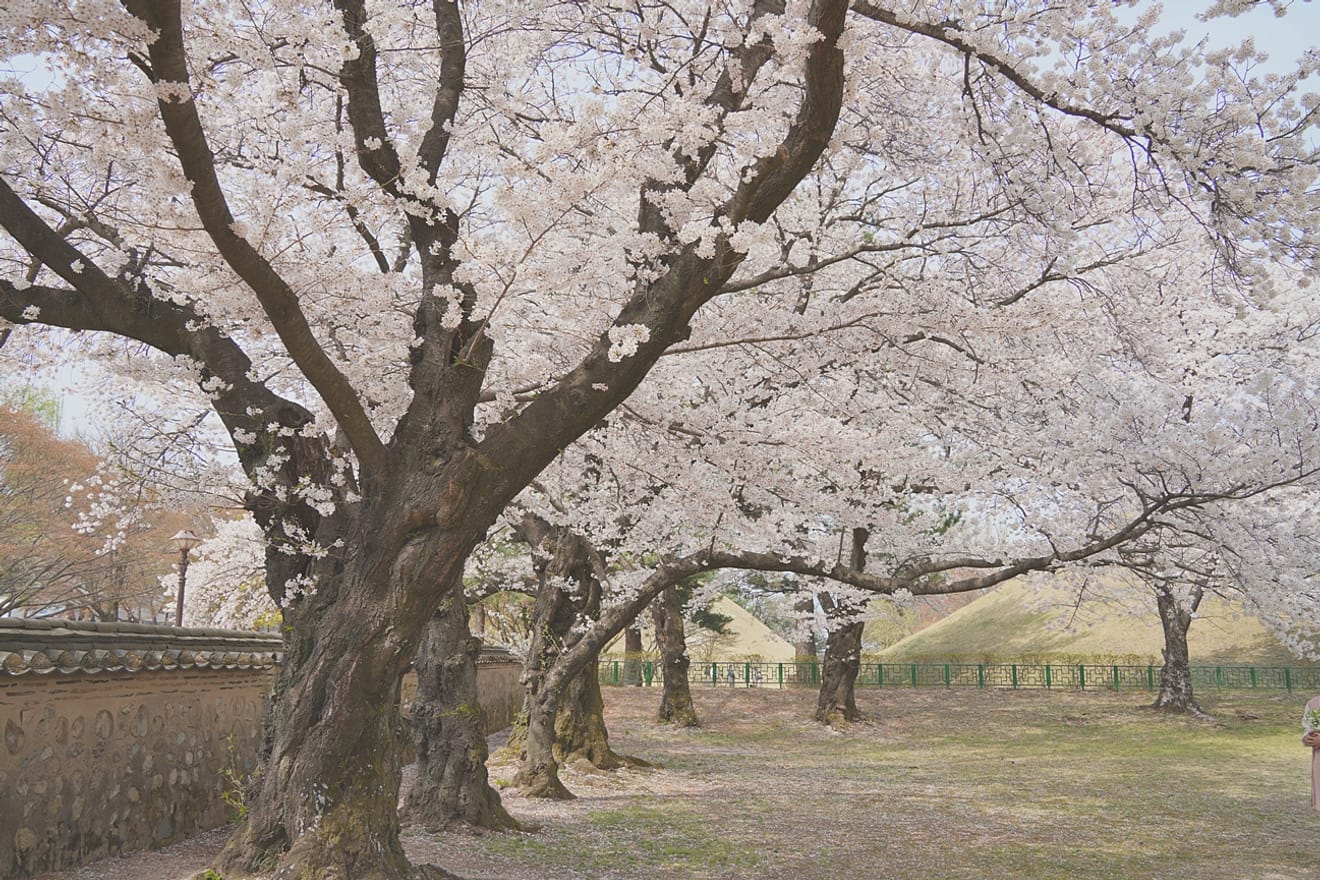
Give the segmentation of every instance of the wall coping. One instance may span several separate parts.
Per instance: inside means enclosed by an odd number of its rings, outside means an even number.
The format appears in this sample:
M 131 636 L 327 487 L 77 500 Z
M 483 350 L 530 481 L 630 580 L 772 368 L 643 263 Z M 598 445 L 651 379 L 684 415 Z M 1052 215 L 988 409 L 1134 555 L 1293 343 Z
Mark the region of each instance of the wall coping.
M 45 675 L 68 675 L 166 670 L 215 669 L 269 669 L 283 660 L 284 644 L 280 634 L 209 628 L 183 628 L 163 625 L 119 622 L 87 622 L 48 618 L 0 618 L 0 679 L 30 674 Z
M 476 660 L 477 665 L 493 664 L 509 664 L 522 665 L 522 659 L 506 647 L 490 644 L 483 644 Z
M 73 621 L 55 618 L 0 618 L 0 680 L 25 675 L 62 675 L 196 669 L 267 669 L 281 664 L 284 654 L 284 643 L 280 633 L 106 621 Z M 503 646 L 483 645 L 477 659 L 477 664 L 521 664 L 521 658 Z

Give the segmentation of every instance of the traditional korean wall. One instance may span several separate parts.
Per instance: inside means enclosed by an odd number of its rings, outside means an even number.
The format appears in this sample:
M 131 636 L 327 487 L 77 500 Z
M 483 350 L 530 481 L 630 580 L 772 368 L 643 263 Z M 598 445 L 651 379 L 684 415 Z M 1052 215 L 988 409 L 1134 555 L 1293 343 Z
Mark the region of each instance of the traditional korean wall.
M 482 648 L 476 664 L 476 684 L 479 702 L 482 708 L 485 732 L 489 735 L 510 726 L 522 708 L 524 689 L 520 683 L 523 662 L 505 648 L 487 645 Z M 401 705 L 404 717 L 410 717 L 412 704 L 417 690 L 417 673 L 411 669 L 403 675 L 401 686 Z
M 264 703 L 283 651 L 279 635 L 130 624 L 0 618 L 0 880 L 14 880 L 140 849 L 162 846 L 235 819 L 235 805 L 225 800 L 256 767 Z M 484 649 L 478 661 L 477 685 L 489 733 L 507 727 L 521 708 L 520 661 L 503 649 Z
M 250 633 L 151 626 L 2 619 L 0 631 L 0 878 L 20 878 L 142 848 L 161 846 L 233 819 L 233 808 L 223 799 L 256 765 L 263 703 L 282 651 L 280 637 Z
M 489 646 L 483 648 L 477 663 L 477 686 L 478 698 L 484 714 L 487 734 L 493 733 L 511 725 L 522 707 L 525 690 L 521 684 L 522 664 L 518 658 L 505 649 Z

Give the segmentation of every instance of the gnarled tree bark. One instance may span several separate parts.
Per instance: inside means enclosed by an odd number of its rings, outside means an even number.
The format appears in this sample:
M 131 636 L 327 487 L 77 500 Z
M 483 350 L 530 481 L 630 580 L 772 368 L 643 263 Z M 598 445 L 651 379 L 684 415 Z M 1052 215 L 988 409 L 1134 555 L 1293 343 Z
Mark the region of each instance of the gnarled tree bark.
M 819 598 L 826 612 L 829 626 L 815 717 L 818 722 L 829 723 L 837 720 L 854 721 L 862 719 L 864 714 L 856 706 L 854 688 L 859 669 L 864 622 L 856 618 L 858 608 L 827 593 L 821 593 Z M 850 566 L 854 571 L 863 572 L 866 558 L 865 544 L 869 534 L 865 528 L 854 528 L 852 532 L 852 544 Z
M 361 551 L 338 562 L 326 558 L 310 566 L 318 587 L 313 593 L 285 604 L 286 654 L 277 682 L 268 727 L 269 754 L 264 773 L 250 797 L 248 814 L 220 857 L 219 866 L 226 877 L 272 872 L 275 880 L 309 880 L 313 878 L 414 878 L 447 876 L 435 868 L 410 866 L 399 842 L 398 796 L 403 732 L 397 710 L 400 677 L 414 654 L 430 609 L 425 594 L 414 587 L 420 577 L 431 583 L 456 583 L 462 569 L 446 568 L 443 561 L 459 562 L 457 552 L 441 553 L 405 541 L 397 522 L 384 515 L 344 516 L 350 533 L 370 522 L 377 540 L 356 542 Z M 398 618 L 374 612 L 392 603 L 405 610 Z
M 538 552 L 538 575 L 541 581 L 533 612 L 533 634 L 523 677 L 527 690 L 524 702 L 525 730 L 519 731 L 512 745 L 521 747 L 521 767 L 515 780 L 525 796 L 559 798 L 572 797 L 557 777 L 560 765 L 582 759 L 599 769 L 611 769 L 643 762 L 616 754 L 609 746 L 603 715 L 603 701 L 597 675 L 597 651 L 593 651 L 575 674 L 561 678 L 546 675 L 560 655 L 575 646 L 580 636 L 573 632 L 578 619 L 592 620 L 599 614 L 605 563 L 600 553 L 579 535 L 529 514 L 523 518 L 518 530 Z
M 694 727 L 700 725 L 692 698 L 689 676 L 690 659 L 688 655 L 685 636 L 682 598 L 678 586 L 669 586 L 651 606 L 657 643 L 661 654 L 663 691 L 658 713 L 658 721 L 682 727 Z
M 476 681 L 476 660 L 482 643 L 469 632 L 467 606 L 460 591 L 450 591 L 426 629 L 414 663 L 419 680 L 412 715 L 412 728 L 417 760 L 417 777 L 404 802 L 403 820 L 435 832 L 457 825 L 490 830 L 521 828 L 503 807 L 499 794 L 488 784 L 485 723 Z
M 1164 660 L 1159 677 L 1159 691 L 1152 706 L 1158 709 L 1195 714 L 1205 714 L 1195 701 L 1191 679 L 1188 634 L 1193 617 L 1203 597 L 1203 589 L 1198 586 L 1193 587 L 1190 604 L 1184 606 L 1167 586 L 1157 585 L 1155 590 L 1158 609 L 1164 636 L 1163 656 Z
M 554 751 L 559 764 L 563 766 L 584 762 L 599 770 L 613 770 L 625 766 L 645 766 L 646 762 L 634 757 L 618 754 L 610 746 L 603 715 L 604 702 L 597 672 L 598 662 L 594 658 L 586 662 L 584 669 L 571 679 L 564 692 L 556 718 Z

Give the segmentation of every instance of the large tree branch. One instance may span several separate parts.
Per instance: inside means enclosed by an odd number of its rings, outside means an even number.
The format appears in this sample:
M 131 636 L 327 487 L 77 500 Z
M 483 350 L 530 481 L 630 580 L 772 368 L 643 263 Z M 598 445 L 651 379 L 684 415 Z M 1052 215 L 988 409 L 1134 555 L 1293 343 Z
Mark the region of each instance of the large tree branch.
M 463 90 L 466 64 L 466 50 L 462 18 L 456 0 L 432 0 L 442 57 L 440 77 L 431 112 L 431 126 L 424 136 L 418 151 L 419 161 L 428 173 L 428 182 L 434 185 L 450 141 L 450 133 Z
M 348 95 L 348 115 L 360 167 L 386 192 L 398 198 L 409 197 L 399 187 L 403 173 L 403 165 L 387 125 L 381 102 L 376 61 L 378 56 L 374 40 L 367 28 L 368 13 L 364 0 L 335 0 L 344 28 L 358 50 L 357 57 L 345 61 L 339 72 L 340 81 Z M 418 163 L 427 173 L 428 184 L 435 184 L 451 138 L 451 132 L 463 91 L 466 66 L 466 47 L 461 13 L 455 0 L 432 0 L 441 54 L 441 70 L 431 110 L 430 124 L 418 149 Z M 425 228 L 424 222 L 409 215 L 415 233 Z
M 853 0 L 853 11 L 862 16 L 905 31 L 933 39 L 946 45 L 994 70 L 1032 99 L 1065 115 L 1088 120 L 1128 140 L 1151 136 L 1135 127 L 1132 117 L 1114 113 L 1106 113 L 1068 101 L 1056 93 L 1048 93 L 1022 73 L 1009 62 L 977 46 L 952 22 L 935 23 L 914 18 L 880 6 L 867 0 Z
M 688 322 L 697 309 L 717 294 L 745 256 L 729 247 L 727 231 L 718 234 L 713 257 L 698 256 L 698 242 L 684 248 L 657 282 L 635 292 L 614 319 L 612 332 L 637 324 L 645 328 L 646 336 L 630 356 L 610 358 L 615 341 L 608 332 L 600 336 L 585 360 L 508 422 L 493 426 L 479 447 L 489 460 L 505 463 L 500 479 L 510 494 L 529 481 L 560 450 L 612 410 L 636 388 L 665 350 L 688 335 Z M 717 213 L 736 224 L 746 221 L 763 223 L 818 161 L 833 133 L 843 98 L 843 54 L 837 46 L 847 10 L 846 0 L 816 0 L 808 20 L 822 36 L 809 50 L 805 65 L 803 94 L 796 118 L 778 147 L 745 172 L 735 193 Z
M 718 139 L 727 116 L 741 107 L 759 72 L 774 56 L 773 44 L 769 37 L 763 37 L 755 43 L 744 45 L 734 52 L 733 63 L 726 67 L 705 99 L 705 103 L 716 111 L 711 138 L 691 156 L 672 148 L 672 141 L 666 143 L 676 164 L 682 171 L 682 181 L 668 182 L 649 180 L 643 185 L 639 210 L 638 225 L 639 231 L 652 233 L 671 241 L 675 233 L 658 204 L 660 194 L 677 190 L 689 191 L 705 171 L 716 154 Z M 749 27 L 765 16 L 784 13 L 784 0 L 756 0 L 749 18 Z M 738 72 L 736 78 L 732 71 L 735 66 Z M 700 46 L 703 41 L 698 39 L 695 44 Z
M 425 207 L 406 211 L 406 221 L 422 267 L 422 295 L 414 316 L 413 333 L 421 342 L 412 349 L 409 381 L 414 393 L 407 411 L 396 427 L 392 448 L 398 449 L 424 436 L 442 460 L 465 442 L 471 409 L 478 399 L 491 347 L 470 315 L 477 297 L 471 285 L 454 281 L 459 264 L 452 250 L 458 237 L 459 215 L 451 208 L 433 202 L 414 182 L 404 182 L 404 166 L 389 130 L 381 101 L 377 67 L 378 50 L 368 27 L 369 13 L 363 0 L 336 0 L 344 29 L 357 47 L 357 56 L 344 62 L 338 76 L 348 97 L 347 108 L 359 165 L 389 196 Z M 465 85 L 466 49 L 462 16 L 455 0 L 432 0 L 441 54 L 441 69 L 431 109 L 430 124 L 418 148 L 417 162 L 427 175 L 427 183 L 434 186 L 450 143 L 452 129 Z M 459 303 L 435 292 L 452 288 L 460 291 Z M 445 321 L 446 311 L 457 308 L 462 312 L 457 322 Z
M 402 173 L 402 165 L 386 124 L 380 99 L 376 65 L 377 54 L 374 39 L 365 27 L 368 16 L 363 0 L 337 0 L 336 7 L 340 11 L 344 28 L 357 47 L 357 56 L 344 62 L 338 74 L 348 96 L 348 117 L 354 136 L 357 157 L 361 168 L 389 194 L 399 197 L 398 183 Z
M 606 644 L 634 620 L 662 590 L 696 574 L 722 569 L 775 572 L 830 580 L 879 595 L 892 595 L 904 590 L 914 595 L 941 595 L 979 591 L 1027 573 L 1053 571 L 1136 541 L 1167 524 L 1162 517 L 1219 503 L 1244 500 L 1316 475 L 1320 470 L 1310 468 L 1257 484 L 1216 491 L 1167 493 L 1159 497 L 1143 499 L 1141 510 L 1107 534 L 1095 537 L 1071 549 L 1053 549 L 1051 553 L 1008 559 L 977 556 L 953 556 L 904 564 L 887 576 L 864 571 L 860 565 L 742 550 L 708 549 L 684 556 L 664 558 L 644 583 L 625 601 L 603 611 L 572 648 L 564 652 L 547 675 L 547 681 L 571 679 Z M 966 575 L 949 580 L 935 576 L 969 569 L 989 569 L 985 573 Z
M 159 34 L 149 47 L 149 73 L 158 91 L 158 106 L 165 129 L 179 156 L 180 165 L 192 185 L 191 196 L 201 222 L 224 260 L 253 291 L 291 358 L 316 389 L 336 419 L 357 455 L 365 477 L 385 468 L 385 448 L 374 429 L 355 390 L 316 339 L 301 308 L 299 298 L 265 258 L 235 230 L 235 222 L 217 175 L 214 160 L 191 92 L 178 0 L 166 2 L 127 1 L 127 9 Z
M 237 344 L 210 323 L 190 305 L 155 298 L 144 281 L 132 283 L 110 277 L 46 223 L 0 177 L 0 224 L 26 251 L 70 285 L 72 289 L 30 284 L 21 288 L 9 281 L 0 281 L 0 318 L 17 325 L 35 323 L 82 331 L 110 332 L 142 343 L 172 357 L 188 357 L 201 367 L 200 383 L 230 433 L 241 461 L 250 469 L 263 460 L 274 438 L 267 436 L 270 423 L 298 430 L 314 420 L 307 410 L 250 378 L 252 362 Z

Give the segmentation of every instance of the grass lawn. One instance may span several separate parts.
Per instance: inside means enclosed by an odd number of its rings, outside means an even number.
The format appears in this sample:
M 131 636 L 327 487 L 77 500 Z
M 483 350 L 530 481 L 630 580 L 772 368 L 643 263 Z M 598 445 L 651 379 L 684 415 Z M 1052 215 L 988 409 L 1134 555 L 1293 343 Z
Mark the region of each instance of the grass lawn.
M 1145 708 L 1147 694 L 922 689 L 859 691 L 859 704 L 874 720 L 835 731 L 807 721 L 815 692 L 700 688 L 695 694 L 705 727 L 679 732 L 650 722 L 660 693 L 656 689 L 612 688 L 605 691 L 613 747 L 664 766 L 603 775 L 567 770 L 563 779 L 581 798 L 570 802 L 528 801 L 506 790 L 505 804 L 516 817 L 541 825 L 537 833 L 478 836 L 407 832 L 404 839 L 414 860 L 434 862 L 466 878 L 754 878 L 944 880 L 999 878 L 1273 880 L 1320 878 L 1320 813 L 1309 808 L 1309 751 L 1299 745 L 1302 694 L 1233 692 L 1199 695 L 1212 721 L 1166 716 Z M 513 766 L 495 760 L 492 778 L 512 778 Z

